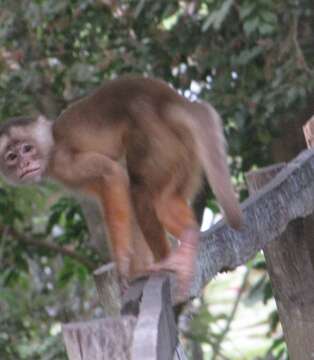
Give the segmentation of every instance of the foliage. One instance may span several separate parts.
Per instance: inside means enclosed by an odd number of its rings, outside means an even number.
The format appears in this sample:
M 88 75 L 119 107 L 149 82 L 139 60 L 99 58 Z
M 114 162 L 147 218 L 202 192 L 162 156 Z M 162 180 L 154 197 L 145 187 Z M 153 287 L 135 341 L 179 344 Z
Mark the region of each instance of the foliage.
M 30 188 L 31 196 L 25 196 L 23 190 L 1 188 L 0 197 L 0 218 L 1 230 L 0 262 L 1 266 L 0 289 L 0 355 L 1 359 L 64 359 L 64 351 L 60 336 L 60 321 L 70 318 L 73 311 L 78 311 L 81 317 L 90 312 L 90 304 L 85 310 L 84 301 L 93 300 L 94 292 L 86 292 L 91 287 L 92 281 L 88 275 L 89 271 L 88 262 L 78 261 L 80 252 L 91 259 L 97 259 L 83 241 L 87 236 L 86 226 L 79 207 L 72 199 L 61 198 L 51 207 L 50 212 L 46 211 L 47 191 L 41 196 L 34 190 Z M 60 251 L 61 246 L 57 245 L 71 244 L 66 253 Z M 63 256 L 72 253 L 77 256 Z M 41 215 L 44 210 L 46 215 Z
M 270 299 L 272 299 L 272 290 L 269 278 L 266 274 L 266 265 L 265 260 L 263 256 L 259 255 L 254 259 L 251 267 L 261 273 L 260 274 L 256 281 L 251 287 L 248 291 L 246 301 L 251 302 L 261 297 L 264 304 L 267 304 Z M 287 349 L 283 335 L 282 334 L 279 336 L 274 336 L 272 344 L 268 351 L 271 355 L 272 353 L 274 359 L 279 360 L 284 360 L 288 359 L 288 354 Z M 277 310 L 270 312 L 269 319 L 269 331 L 268 336 L 272 336 L 278 333 L 278 329 L 280 326 L 279 318 Z
M 54 118 L 70 101 L 87 93 L 107 79 L 126 73 L 134 73 L 162 77 L 191 99 L 200 98 L 211 101 L 223 115 L 225 130 L 228 140 L 233 175 L 244 197 L 243 172 L 272 162 L 274 138 L 280 136 L 280 124 L 294 117 L 308 102 L 313 90 L 314 49 L 312 36 L 314 8 L 311 0 L 193 0 L 189 1 L 167 0 L 154 1 L 146 0 L 2 0 L 0 4 L 0 108 L 1 120 L 11 116 L 42 112 Z M 62 321 L 94 314 L 92 282 L 89 272 L 98 261 L 89 246 L 86 226 L 79 206 L 68 198 L 60 198 L 60 189 L 47 184 L 38 189 L 12 189 L 3 184 L 0 189 L 0 223 L 1 231 L 0 254 L 0 358 L 5 359 L 61 359 L 62 347 L 57 326 Z M 261 279 L 260 287 L 268 292 L 269 286 Z M 47 241 L 55 246 L 42 246 Z M 208 204 L 215 208 L 213 201 L 209 199 Z

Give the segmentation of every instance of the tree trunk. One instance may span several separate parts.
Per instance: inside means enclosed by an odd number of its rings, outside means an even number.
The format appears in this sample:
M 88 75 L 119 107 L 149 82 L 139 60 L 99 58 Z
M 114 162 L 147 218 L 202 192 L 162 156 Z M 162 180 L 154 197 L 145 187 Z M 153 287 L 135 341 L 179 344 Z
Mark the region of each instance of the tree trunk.
M 293 221 L 289 224 L 286 231 L 280 236 L 278 240 L 271 242 L 264 247 L 264 252 L 273 290 L 277 305 L 279 314 L 288 348 L 289 353 L 291 360 L 307 360 L 314 359 L 314 344 L 313 340 L 314 328 L 314 247 L 313 239 L 314 229 L 314 216 L 313 214 L 304 218 L 300 218 Z M 283 164 L 247 174 L 250 193 L 254 193 L 276 175 L 284 166 Z

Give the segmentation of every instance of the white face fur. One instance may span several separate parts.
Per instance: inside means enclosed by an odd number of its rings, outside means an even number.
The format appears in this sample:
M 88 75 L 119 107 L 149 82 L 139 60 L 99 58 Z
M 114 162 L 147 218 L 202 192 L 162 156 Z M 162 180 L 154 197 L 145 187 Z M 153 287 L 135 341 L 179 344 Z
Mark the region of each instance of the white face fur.
M 0 138 L 0 166 L 1 172 L 8 182 L 15 185 L 37 183 L 41 181 L 46 172 L 49 161 L 49 156 L 53 146 L 53 139 L 51 129 L 52 123 L 42 116 L 39 116 L 33 123 L 26 125 L 17 125 L 13 124 Z

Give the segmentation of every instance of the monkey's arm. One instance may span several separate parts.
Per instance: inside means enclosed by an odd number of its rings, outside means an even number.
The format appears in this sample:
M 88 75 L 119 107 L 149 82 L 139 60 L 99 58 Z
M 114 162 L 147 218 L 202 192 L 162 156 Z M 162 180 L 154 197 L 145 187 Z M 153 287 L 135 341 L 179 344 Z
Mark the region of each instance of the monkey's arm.
M 136 221 L 131 201 L 128 176 L 124 168 L 117 162 L 101 154 L 93 152 L 80 153 L 74 154 L 67 150 L 62 148 L 57 150 L 51 162 L 51 166 L 50 175 L 71 188 L 75 188 L 81 191 L 97 196 L 101 203 L 104 213 L 112 247 L 113 255 L 117 263 L 118 270 L 121 275 L 126 276 L 130 276 L 130 263 L 136 255 L 136 262 L 131 264 L 133 268 L 132 272 L 138 272 L 152 262 L 152 257 L 145 245 L 145 241 L 141 241 L 141 246 L 135 247 L 136 243 L 142 235 Z M 136 254 L 132 254 L 133 250 Z

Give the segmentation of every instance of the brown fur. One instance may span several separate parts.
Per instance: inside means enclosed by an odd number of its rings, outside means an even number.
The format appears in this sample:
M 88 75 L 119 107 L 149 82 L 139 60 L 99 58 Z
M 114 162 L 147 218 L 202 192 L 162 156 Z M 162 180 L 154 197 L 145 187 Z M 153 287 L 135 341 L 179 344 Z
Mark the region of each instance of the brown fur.
M 241 212 L 232 187 L 226 160 L 223 135 L 218 115 L 214 109 L 208 105 L 190 102 L 170 88 L 164 82 L 152 79 L 126 77 L 108 82 L 89 96 L 68 107 L 54 123 L 52 128 L 53 140 L 44 152 L 49 152 L 44 175 L 51 176 L 68 186 L 97 196 L 102 204 L 112 245 L 112 251 L 117 263 L 120 274 L 124 276 L 133 276 L 149 269 L 154 270 L 167 269 L 174 270 L 178 275 L 180 296 L 184 294 L 194 272 L 193 267 L 197 250 L 198 228 L 194 215 L 188 204 L 199 188 L 203 168 L 224 211 L 230 224 L 235 227 L 239 227 L 242 221 Z M 41 127 L 32 122 L 27 121 L 19 127 L 31 137 L 36 127 L 37 134 L 45 133 Z M 165 234 L 165 230 L 171 233 L 180 240 L 181 244 L 172 254 Z M 0 147 L 10 133 L 18 125 L 14 121 L 12 126 L 4 125 L 4 135 L 0 139 Z M 41 139 L 38 152 L 43 152 L 44 143 Z M 159 261 L 154 266 L 152 261 Z

